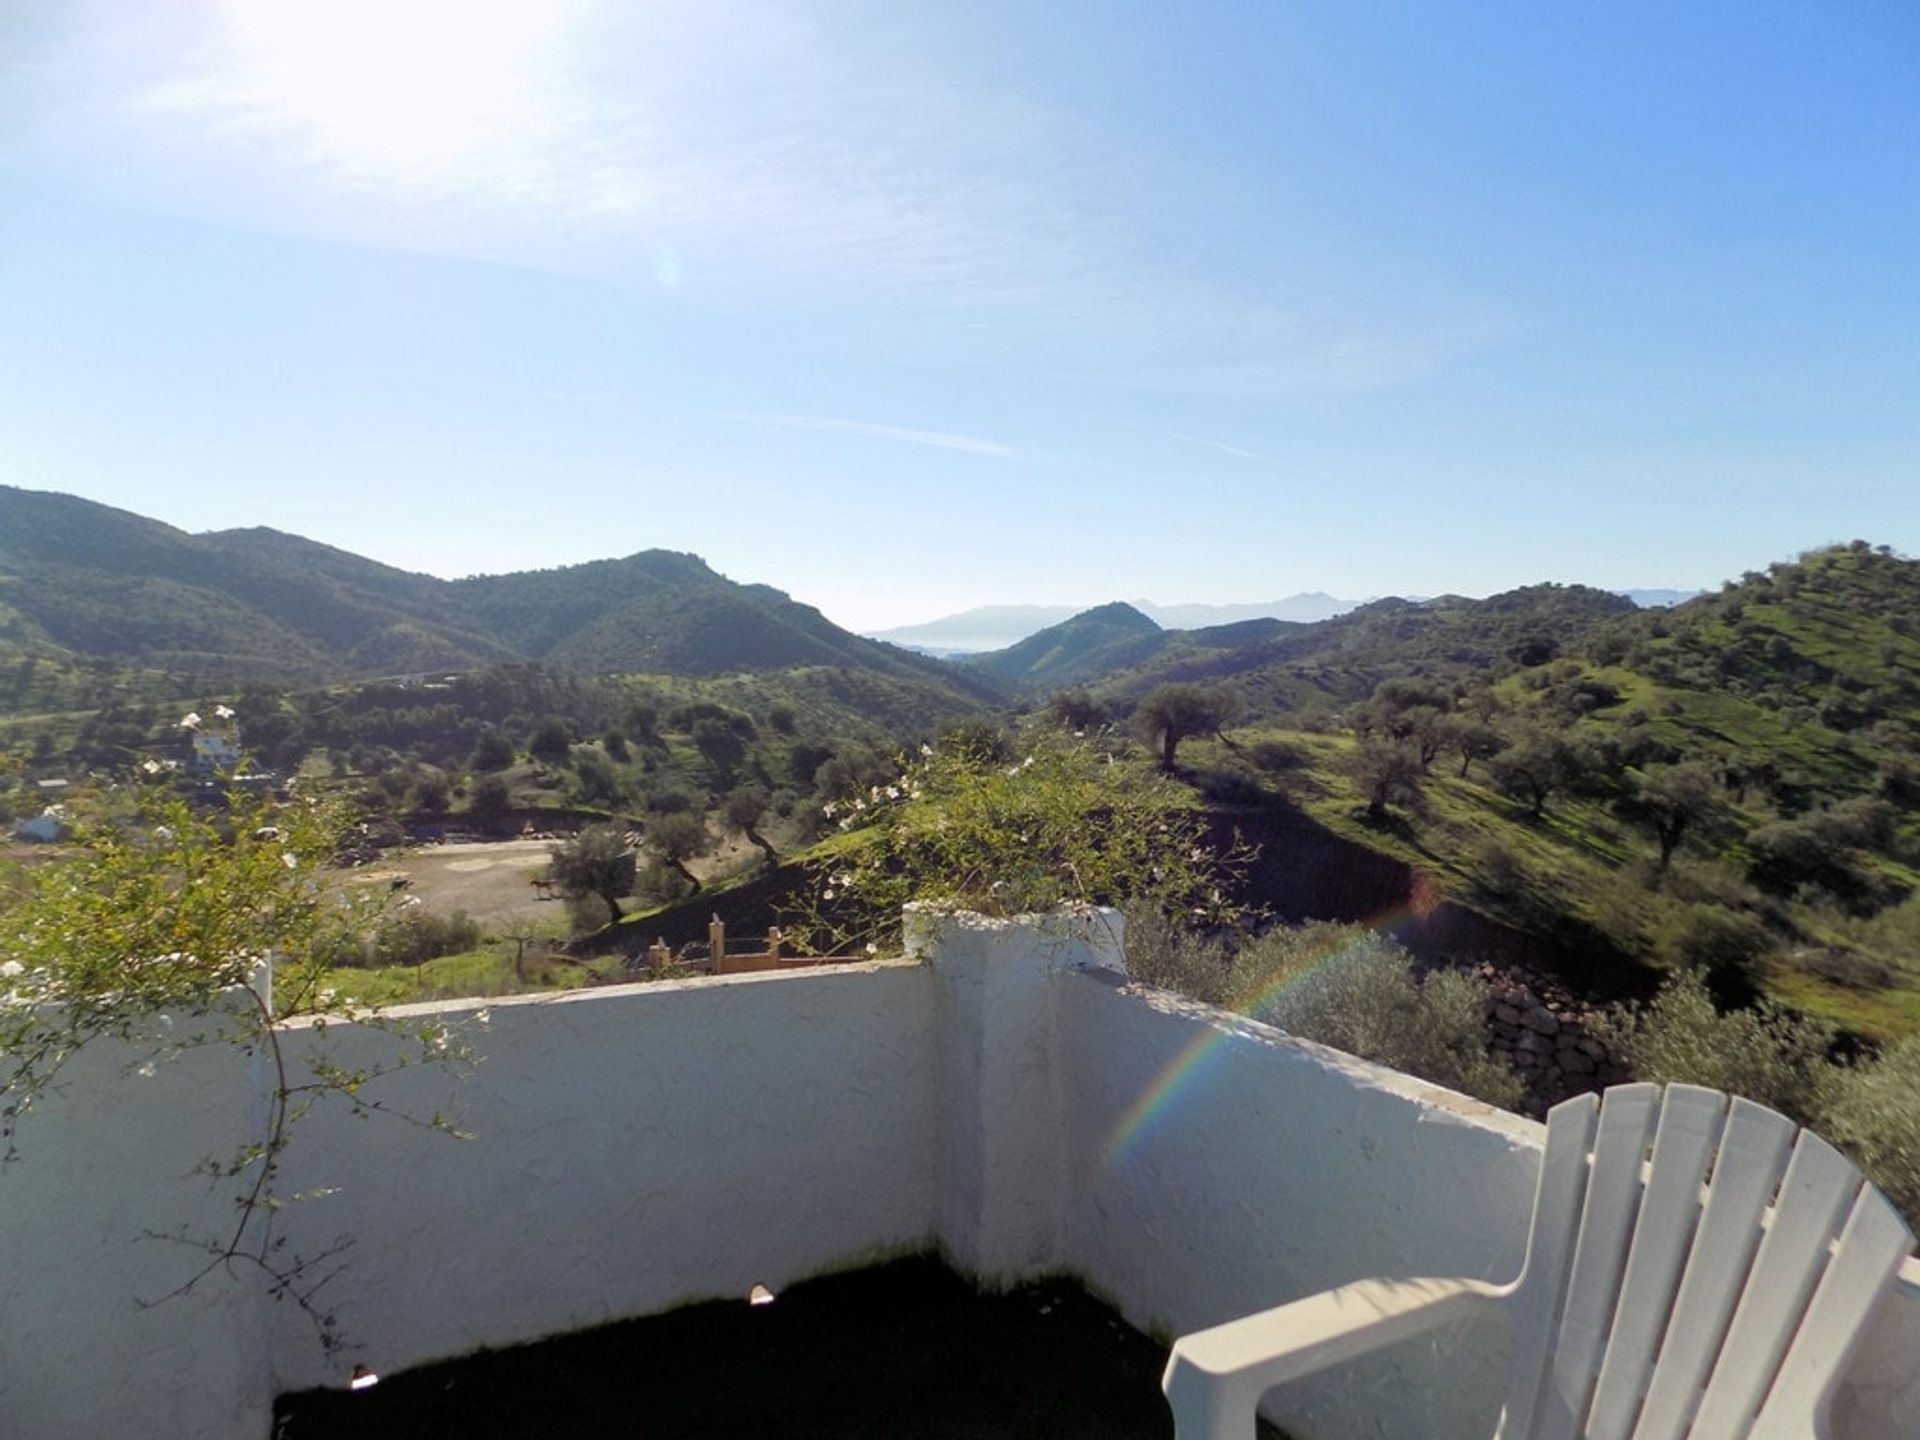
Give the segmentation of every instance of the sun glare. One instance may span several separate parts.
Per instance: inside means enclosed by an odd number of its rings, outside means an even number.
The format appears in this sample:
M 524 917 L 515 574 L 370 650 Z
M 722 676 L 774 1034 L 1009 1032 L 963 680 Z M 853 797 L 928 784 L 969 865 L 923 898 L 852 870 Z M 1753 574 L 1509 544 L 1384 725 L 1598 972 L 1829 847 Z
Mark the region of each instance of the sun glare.
M 227 0 L 227 8 L 249 78 L 264 103 L 341 160 L 408 166 L 443 164 L 509 134 L 530 108 L 536 62 L 563 15 L 567 0 Z

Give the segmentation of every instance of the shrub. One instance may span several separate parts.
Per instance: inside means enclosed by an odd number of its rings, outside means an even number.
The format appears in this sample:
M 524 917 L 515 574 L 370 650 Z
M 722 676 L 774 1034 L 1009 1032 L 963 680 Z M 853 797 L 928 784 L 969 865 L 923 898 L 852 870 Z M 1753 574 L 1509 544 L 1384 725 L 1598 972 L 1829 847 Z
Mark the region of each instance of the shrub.
M 1640 1079 L 1662 1083 L 1689 1083 L 1743 1095 L 1807 1124 L 1818 1121 L 1833 1076 L 1826 1058 L 1836 1034 L 1832 1026 L 1766 1003 L 1750 1009 L 1717 1010 L 1701 975 L 1689 973 L 1675 976 L 1649 1004 L 1611 1009 L 1596 1021 L 1592 1030 L 1612 1052 L 1626 1059 Z
M 1282 741 L 1270 740 L 1259 741 L 1250 750 L 1250 758 L 1256 767 L 1271 774 L 1300 768 L 1305 762 L 1305 758 L 1297 747 Z
M 1022 737 L 1023 758 L 1002 763 L 968 744 L 927 746 L 894 777 L 828 803 L 822 810 L 850 839 L 814 863 L 809 928 L 836 950 L 857 942 L 888 946 L 897 939 L 902 904 L 912 899 L 995 915 L 1013 915 L 1073 904 L 1116 904 L 1138 899 L 1195 919 L 1218 922 L 1237 913 L 1227 896 L 1250 855 L 1236 846 L 1221 854 L 1212 846 L 1184 788 L 1164 777 L 1121 764 L 1093 744 L 1048 727 Z
M 1135 902 L 1124 907 L 1126 964 L 1129 978 L 1216 1005 L 1227 1005 L 1231 998 L 1232 964 L 1224 944 L 1170 918 L 1157 906 Z
M 471 757 L 471 766 L 475 771 L 490 772 L 502 770 L 512 765 L 515 758 L 515 751 L 511 741 L 499 730 L 490 728 L 482 733 L 475 745 Z
M 1830 1100 L 1821 1126 L 1824 1134 L 1854 1157 L 1866 1173 L 1906 1215 L 1911 1223 L 1920 1224 L 1920 1036 L 1913 1036 L 1888 1049 L 1881 1057 L 1839 1070 L 1831 1085 Z
M 1679 967 L 1702 972 L 1707 984 L 1717 993 L 1730 999 L 1745 1000 L 1758 993 L 1763 957 L 1774 948 L 1774 940 L 1764 923 L 1753 915 L 1706 904 L 1687 905 L 1677 921 L 1662 938 L 1662 950 Z
M 324 959 L 327 965 L 343 968 L 404 965 L 413 967 L 435 958 L 474 949 L 482 939 L 481 927 L 462 910 L 445 917 L 434 913 L 410 898 L 394 910 L 381 914 L 371 928 L 357 933 L 337 932 L 331 937 Z
M 1272 933 L 1247 948 L 1240 971 L 1266 971 L 1265 987 L 1290 979 L 1276 995 L 1257 1004 L 1256 1017 L 1298 1035 L 1509 1108 L 1519 1105 L 1525 1091 L 1518 1076 L 1488 1051 L 1484 1019 L 1491 990 L 1479 978 L 1455 971 L 1437 971 L 1422 981 L 1414 975 L 1409 954 L 1392 939 L 1359 927 L 1319 925 Z
M 505 779 L 497 775 L 485 775 L 475 782 L 469 802 L 469 811 L 473 818 L 480 821 L 491 821 L 507 813 L 511 807 L 511 794 L 509 786 Z
M 450 802 L 450 788 L 446 777 L 438 772 L 431 771 L 423 773 L 416 781 L 413 790 L 413 803 L 416 809 L 424 813 L 439 814 L 446 811 Z
M 1499 898 L 1512 898 L 1520 893 L 1525 883 L 1524 872 L 1513 852 L 1495 836 L 1483 836 L 1474 842 L 1467 851 L 1467 863 L 1472 883 L 1484 893 Z
M 583 804 L 611 808 L 623 805 L 627 792 L 626 785 L 613 766 L 600 756 L 590 751 L 584 751 L 575 757 L 576 793 Z
M 565 720 L 558 717 L 548 717 L 537 726 L 528 742 L 529 753 L 539 759 L 555 764 L 563 762 L 568 756 L 573 740 L 573 731 Z

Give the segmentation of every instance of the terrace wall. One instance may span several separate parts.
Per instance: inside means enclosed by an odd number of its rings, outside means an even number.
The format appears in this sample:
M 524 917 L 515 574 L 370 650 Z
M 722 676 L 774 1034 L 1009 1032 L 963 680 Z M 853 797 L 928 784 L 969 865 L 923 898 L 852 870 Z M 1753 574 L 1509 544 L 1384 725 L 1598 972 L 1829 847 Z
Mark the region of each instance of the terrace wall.
M 1086 932 L 1062 921 L 1038 927 L 912 916 L 909 962 L 631 986 L 558 997 L 417 1007 L 398 1013 L 464 1021 L 479 1063 L 465 1079 L 422 1067 L 379 1080 L 367 1094 L 418 1117 L 446 1110 L 476 1138 L 459 1142 L 388 1119 L 323 1108 L 301 1123 L 287 1161 L 289 1186 L 333 1188 L 284 1212 L 290 1248 L 310 1253 L 351 1235 L 346 1268 L 325 1294 L 357 1351 L 327 1360 L 303 1317 L 247 1274 L 148 1309 L 198 1263 L 195 1254 L 142 1232 L 207 1233 L 226 1220 L 228 1200 L 191 1166 L 229 1153 L 267 1091 L 258 1064 L 225 1048 L 188 1051 L 145 1078 L 105 1051 L 85 1056 L 0 1180 L 0 1436 L 177 1434 L 262 1440 L 275 1390 L 342 1381 L 356 1359 L 383 1370 L 770 1285 L 930 1242 L 991 1283 L 1068 1267 L 1144 1326 L 1170 1336 L 1369 1274 L 1510 1276 L 1520 1263 L 1541 1127 L 1221 1012 L 1123 984 L 1111 916 Z M 1443 1336 L 1273 1397 L 1273 1414 L 1299 1436 L 1485 1437 L 1498 1403 L 1499 1336 Z M 1910 1263 L 1842 1397 L 1843 1436 L 1874 1440 L 1920 1435 L 1920 1267 Z M 337 1063 L 379 1063 L 391 1042 L 358 1026 L 333 1026 L 326 1043 Z

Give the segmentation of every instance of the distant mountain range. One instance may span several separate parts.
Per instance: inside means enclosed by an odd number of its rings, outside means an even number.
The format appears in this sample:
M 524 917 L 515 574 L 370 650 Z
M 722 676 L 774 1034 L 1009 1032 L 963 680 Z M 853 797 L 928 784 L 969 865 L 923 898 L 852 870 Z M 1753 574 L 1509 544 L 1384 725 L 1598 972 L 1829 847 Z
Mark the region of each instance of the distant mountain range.
M 998 689 L 987 679 L 846 631 L 773 587 L 732 582 L 692 555 L 656 550 L 568 567 L 449 581 L 397 569 L 296 536 L 261 528 L 194 534 L 121 510 L 65 495 L 0 486 L 0 654 L 104 659 L 201 676 L 288 682 L 468 668 L 510 660 L 590 673 L 637 672 L 692 676 L 807 667 L 837 668 L 927 687 L 957 711 L 993 701 Z
M 1002 649 L 1082 612 L 1084 607 L 1035 605 L 999 605 L 978 607 L 928 622 L 868 633 L 870 638 L 932 654 L 952 656 Z M 1320 592 L 1306 592 L 1271 602 L 1239 604 L 1179 604 L 1162 606 L 1146 600 L 1133 601 L 1130 607 L 1165 629 L 1194 629 L 1261 617 L 1303 622 L 1328 619 L 1354 607 L 1357 602 L 1341 600 Z
M 1164 630 L 1137 608 L 1117 602 L 1083 612 L 1001 650 L 956 658 L 948 663 L 1029 695 L 1080 687 L 1123 703 L 1161 682 L 1231 679 L 1273 699 L 1297 703 L 1316 690 L 1322 699 L 1363 699 L 1380 679 L 1396 673 L 1470 669 L 1500 663 L 1538 666 L 1597 626 L 1634 614 L 1637 606 L 1624 596 L 1588 587 L 1542 584 L 1481 599 L 1447 596 L 1421 601 L 1390 599 L 1368 602 L 1329 620 L 1307 623 L 1261 618 L 1190 630 Z
M 999 605 L 973 608 L 929 622 L 870 632 L 868 637 L 933 655 L 950 657 L 1002 650 L 1087 611 L 1071 606 Z M 1261 618 L 1309 624 L 1334 618 L 1371 601 L 1343 600 L 1322 592 L 1302 592 L 1276 601 L 1235 604 L 1185 604 L 1159 605 L 1147 600 L 1135 600 L 1129 607 L 1165 630 L 1203 630 Z M 1616 590 L 1640 608 L 1666 608 L 1704 592 L 1668 589 Z M 1403 597 L 1419 604 L 1426 597 Z
M 1056 606 L 985 607 L 929 625 L 884 632 L 889 639 L 956 652 L 1009 633 L 1016 639 L 948 662 L 842 629 L 773 587 L 732 582 L 692 555 L 656 550 L 560 568 L 447 581 L 394 568 L 296 536 L 258 527 L 196 534 L 73 496 L 0 487 L 0 660 L 37 656 L 78 667 L 107 661 L 211 681 L 260 680 L 286 684 L 531 662 L 577 673 L 646 673 L 692 677 L 811 669 L 846 687 L 885 689 L 890 709 L 931 716 L 994 706 L 1012 694 L 1090 685 L 1118 699 L 1162 680 L 1238 676 L 1292 689 L 1309 662 L 1330 677 L 1322 689 L 1343 692 L 1408 659 L 1520 658 L 1566 642 L 1597 621 L 1633 611 L 1635 600 L 1666 603 L 1678 592 L 1632 592 L 1634 599 L 1577 586 L 1537 586 L 1486 599 L 1345 601 L 1314 593 L 1258 605 L 1106 605 L 1074 614 Z

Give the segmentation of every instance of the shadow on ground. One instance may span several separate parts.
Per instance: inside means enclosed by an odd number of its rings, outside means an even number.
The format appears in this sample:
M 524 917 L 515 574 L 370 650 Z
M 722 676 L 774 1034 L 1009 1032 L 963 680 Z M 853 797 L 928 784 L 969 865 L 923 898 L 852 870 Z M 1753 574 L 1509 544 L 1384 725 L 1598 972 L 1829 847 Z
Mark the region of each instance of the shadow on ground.
M 565 1435 L 576 1440 L 604 1437 L 833 1437 L 837 1440 L 995 1440 L 1039 1436 L 1112 1440 L 1173 1436 L 1171 1418 L 1158 1387 L 1167 1353 L 1069 1281 L 1046 1281 L 986 1297 L 935 1260 L 917 1258 L 794 1286 L 768 1305 L 713 1301 L 536 1344 L 481 1354 L 396 1375 L 363 1392 L 313 1391 L 281 1397 L 276 1407 L 275 1440 L 383 1440 L 435 1436 L 482 1440 Z

